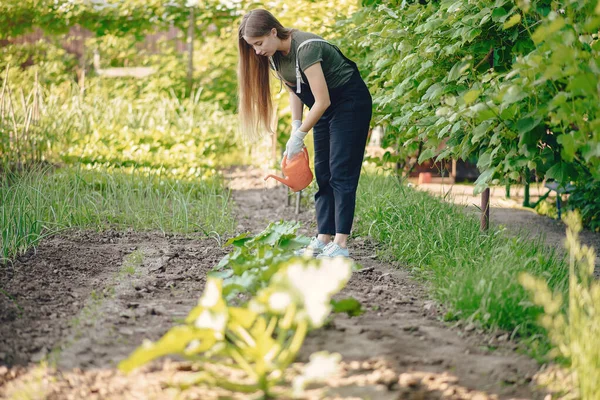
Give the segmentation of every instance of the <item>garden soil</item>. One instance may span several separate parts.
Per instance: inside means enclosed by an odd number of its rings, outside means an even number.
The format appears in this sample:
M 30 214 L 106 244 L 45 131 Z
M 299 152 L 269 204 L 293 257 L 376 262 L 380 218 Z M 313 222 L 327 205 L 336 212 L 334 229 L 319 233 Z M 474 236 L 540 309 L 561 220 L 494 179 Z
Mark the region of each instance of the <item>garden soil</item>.
M 220 389 L 197 386 L 181 392 L 177 383 L 189 378 L 198 366 L 176 359 L 167 359 L 151 363 L 129 375 L 119 373 L 114 367 L 146 339 L 155 340 L 184 318 L 197 301 L 204 287 L 206 274 L 230 250 L 222 247 L 227 237 L 200 237 L 126 231 L 68 231 L 42 241 L 37 248 L 18 258 L 15 263 L 0 269 L 0 398 L 92 399 L 227 399 L 249 398 Z M 377 245 L 368 238 L 352 238 L 353 259 L 361 265 L 339 297 L 352 296 L 361 302 L 366 312 L 357 318 L 339 314 L 326 327 L 310 333 L 290 376 L 308 360 L 311 353 L 321 350 L 340 353 L 343 357 L 340 371 L 324 385 L 311 387 L 303 398 L 359 399 L 544 399 L 546 395 L 536 384 L 542 367 L 521 353 L 508 332 L 483 332 L 472 324 L 442 322 L 443 307 L 428 298 L 426 286 L 413 280 L 406 268 L 381 262 L 376 258 Z M 236 206 L 237 232 L 260 232 L 271 222 L 281 219 L 302 221 L 301 234 L 312 235 L 315 229 L 314 208 L 302 206 L 298 215 L 293 204 L 287 205 L 287 190 L 278 184 L 263 182 L 263 172 L 253 169 L 232 169 L 225 173 Z

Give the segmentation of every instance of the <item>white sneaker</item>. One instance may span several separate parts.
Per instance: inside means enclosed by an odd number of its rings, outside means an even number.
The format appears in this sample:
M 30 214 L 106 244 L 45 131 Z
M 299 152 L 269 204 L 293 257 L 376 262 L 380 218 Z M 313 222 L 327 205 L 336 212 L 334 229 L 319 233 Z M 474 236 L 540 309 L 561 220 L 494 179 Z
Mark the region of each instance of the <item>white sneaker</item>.
M 316 237 L 312 237 L 310 244 L 304 248 L 295 251 L 294 254 L 297 256 L 301 256 L 305 255 L 306 252 L 311 252 L 313 258 L 314 257 L 315 257 L 321 253 L 328 244 L 325 243 L 321 241 Z
M 316 258 L 329 258 L 341 256 L 349 259 L 349 252 L 347 248 L 343 248 L 334 242 L 329 242 L 331 243 L 327 244 L 320 254 Z

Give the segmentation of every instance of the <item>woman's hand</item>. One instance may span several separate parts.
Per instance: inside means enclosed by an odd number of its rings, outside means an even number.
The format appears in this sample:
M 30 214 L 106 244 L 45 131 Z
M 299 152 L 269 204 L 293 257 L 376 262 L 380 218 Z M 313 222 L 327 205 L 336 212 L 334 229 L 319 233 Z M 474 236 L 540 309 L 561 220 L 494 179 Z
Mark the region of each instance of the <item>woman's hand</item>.
M 308 132 L 303 132 L 297 129 L 301 126 L 301 121 L 296 120 L 292 122 L 292 133 L 286 145 L 286 150 L 284 153 L 288 159 L 292 159 L 296 155 L 301 152 L 304 147 L 304 139 Z

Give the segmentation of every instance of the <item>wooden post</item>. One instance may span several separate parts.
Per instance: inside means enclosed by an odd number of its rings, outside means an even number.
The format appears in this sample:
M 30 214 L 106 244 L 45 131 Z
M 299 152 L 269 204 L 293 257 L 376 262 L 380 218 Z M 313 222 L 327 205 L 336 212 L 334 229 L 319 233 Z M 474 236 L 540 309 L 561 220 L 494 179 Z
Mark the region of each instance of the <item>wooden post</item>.
M 80 92 L 80 96 L 84 98 L 85 90 L 85 79 L 86 61 L 85 54 L 86 50 L 85 43 L 85 38 L 83 34 L 83 30 L 79 28 L 79 38 L 81 41 L 81 56 L 79 60 L 80 65 L 79 66 L 81 71 L 79 79 Z
M 525 169 L 525 173 L 524 182 L 525 182 L 524 187 L 524 195 L 523 206 L 526 207 L 530 207 L 530 193 L 529 178 L 530 172 L 528 168 Z
M 301 194 L 301 191 L 298 191 L 296 194 L 296 202 L 295 213 L 298 214 L 299 214 L 300 210 Z
M 480 231 L 487 231 L 489 228 L 490 213 L 489 211 L 490 189 L 489 187 L 483 191 L 481 199 L 481 212 Z M 494 49 L 492 45 L 486 57 L 482 62 L 484 62 L 487 58 L 490 68 L 494 68 Z
M 456 183 L 457 169 L 457 160 L 454 158 L 452 158 L 452 159 L 451 173 L 452 183 Z
M 481 202 L 481 222 L 480 227 L 481 231 L 487 231 L 489 228 L 489 206 L 490 192 L 490 188 L 486 188 L 482 193 Z
M 189 22 L 187 39 L 188 51 L 188 60 L 187 83 L 187 91 L 190 96 L 191 94 L 193 83 L 193 44 L 194 36 L 195 20 L 194 7 L 190 7 Z
M 510 184 L 506 184 L 505 189 L 505 197 L 509 199 L 510 199 L 510 189 L 511 185 Z

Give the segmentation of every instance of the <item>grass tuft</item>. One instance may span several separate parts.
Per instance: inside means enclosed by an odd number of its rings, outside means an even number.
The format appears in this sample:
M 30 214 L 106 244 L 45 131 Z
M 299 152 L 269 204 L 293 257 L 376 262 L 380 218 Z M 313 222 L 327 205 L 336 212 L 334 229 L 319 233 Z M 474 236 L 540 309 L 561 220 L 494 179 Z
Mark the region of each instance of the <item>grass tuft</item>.
M 545 353 L 549 348 L 543 329 L 536 323 L 543 310 L 530 301 L 525 289 L 519 284 L 519 274 L 525 272 L 545 279 L 553 291 L 564 293 L 568 290 L 568 267 L 563 256 L 545 247 L 541 239 L 529 240 L 509 236 L 497 228 L 491 228 L 487 233 L 480 232 L 478 219 L 461 207 L 399 184 L 396 178 L 375 174 L 365 174 L 361 179 L 357 201 L 357 213 L 356 232 L 374 237 L 381 243 L 382 256 L 389 260 L 397 260 L 413 270 L 416 275 L 429 283 L 434 297 L 449 309 L 448 317 L 477 321 L 485 328 L 499 328 L 511 331 L 513 336 L 526 338 L 543 347 L 531 352 Z
M 36 244 L 43 238 L 69 228 L 82 228 L 99 230 L 112 229 L 132 229 L 138 231 L 156 230 L 165 233 L 171 232 L 186 233 L 200 232 L 209 235 L 222 235 L 233 230 L 233 220 L 228 192 L 217 177 L 191 181 L 178 180 L 153 172 L 141 172 L 134 170 L 130 173 L 114 170 L 86 170 L 78 168 L 65 168 L 52 173 L 46 170 L 39 170 L 17 175 L 7 175 L 0 183 L 0 202 L 4 205 L 0 210 L 0 264 L 7 262 Z

